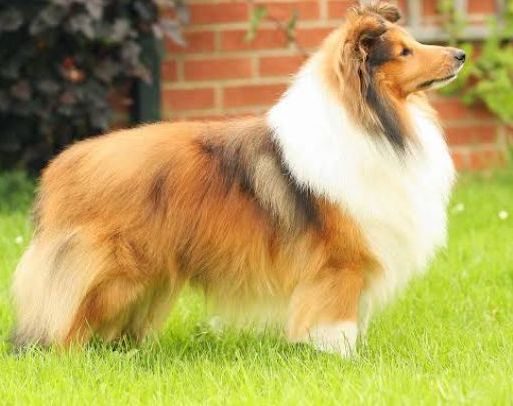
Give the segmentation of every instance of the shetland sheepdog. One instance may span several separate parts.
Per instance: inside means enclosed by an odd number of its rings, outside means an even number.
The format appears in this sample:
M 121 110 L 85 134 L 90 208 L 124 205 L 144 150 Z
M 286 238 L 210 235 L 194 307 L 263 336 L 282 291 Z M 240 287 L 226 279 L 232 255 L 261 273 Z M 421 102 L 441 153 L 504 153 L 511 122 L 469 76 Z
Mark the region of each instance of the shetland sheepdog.
M 446 209 L 455 174 L 440 125 L 423 92 L 454 80 L 466 57 L 463 50 L 417 43 L 398 23 L 399 9 L 385 2 L 351 8 L 344 23 L 327 37 L 318 51 L 304 64 L 281 99 L 264 116 L 215 122 L 157 123 L 81 141 L 61 153 L 44 171 L 34 209 L 34 236 L 14 275 L 13 291 L 17 322 L 13 337 L 15 346 L 35 345 L 64 347 L 86 344 L 94 335 L 110 342 L 126 335 L 138 341 L 161 325 L 185 282 L 203 289 L 222 315 L 280 323 L 289 342 L 308 342 L 317 349 L 346 356 L 354 353 L 358 336 L 365 333 L 371 314 L 394 297 L 413 275 L 422 271 L 446 238 Z

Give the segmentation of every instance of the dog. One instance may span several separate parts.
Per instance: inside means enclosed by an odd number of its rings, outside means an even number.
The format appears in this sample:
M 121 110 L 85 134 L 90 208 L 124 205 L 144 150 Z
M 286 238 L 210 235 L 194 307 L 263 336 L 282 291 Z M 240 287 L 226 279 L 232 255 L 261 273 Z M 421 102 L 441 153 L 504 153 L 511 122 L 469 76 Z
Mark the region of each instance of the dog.
M 278 102 L 264 116 L 224 121 L 157 123 L 80 141 L 57 156 L 43 172 L 34 209 L 34 235 L 14 274 L 13 293 L 17 323 L 13 336 L 15 346 L 37 345 L 62 347 L 83 346 L 95 335 L 109 342 L 126 335 L 138 341 L 160 326 L 185 283 L 201 288 L 222 314 L 229 318 L 280 324 L 288 341 L 308 343 L 319 350 L 349 356 L 355 352 L 358 337 L 365 334 L 371 315 L 396 296 L 412 276 L 421 273 L 446 239 L 446 208 L 456 173 L 436 115 L 423 92 L 452 81 L 464 64 L 465 52 L 454 48 L 419 44 L 398 23 L 400 11 L 385 1 L 351 8 L 344 23 L 327 37 L 320 48 L 302 67 Z

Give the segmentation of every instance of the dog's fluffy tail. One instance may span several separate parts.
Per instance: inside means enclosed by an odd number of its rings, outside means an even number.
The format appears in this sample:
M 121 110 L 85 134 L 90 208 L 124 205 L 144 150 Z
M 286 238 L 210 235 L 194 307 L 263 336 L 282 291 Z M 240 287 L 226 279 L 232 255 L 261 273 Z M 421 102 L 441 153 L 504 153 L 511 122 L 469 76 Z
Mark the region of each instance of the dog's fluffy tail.
M 90 256 L 83 258 L 84 249 L 78 252 L 78 246 L 83 245 L 83 241 L 78 241 L 77 233 L 66 233 L 55 236 L 39 235 L 35 237 L 24 254 L 15 272 L 12 291 L 14 300 L 17 324 L 12 334 L 12 343 L 17 348 L 33 345 L 39 345 L 64 344 L 80 305 L 101 268 L 97 257 Z

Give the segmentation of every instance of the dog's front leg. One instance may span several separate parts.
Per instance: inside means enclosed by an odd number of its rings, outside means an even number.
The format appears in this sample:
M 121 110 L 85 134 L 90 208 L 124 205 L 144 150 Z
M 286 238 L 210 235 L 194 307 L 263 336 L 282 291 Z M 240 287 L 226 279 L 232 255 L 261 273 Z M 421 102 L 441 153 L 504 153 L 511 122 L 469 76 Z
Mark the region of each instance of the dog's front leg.
M 355 352 L 358 333 L 358 305 L 363 284 L 363 277 L 361 271 L 357 269 L 342 269 L 326 268 L 310 279 L 300 283 L 293 293 L 290 304 L 287 331 L 289 342 L 309 342 L 317 349 L 326 352 L 337 353 L 344 357 L 349 357 Z

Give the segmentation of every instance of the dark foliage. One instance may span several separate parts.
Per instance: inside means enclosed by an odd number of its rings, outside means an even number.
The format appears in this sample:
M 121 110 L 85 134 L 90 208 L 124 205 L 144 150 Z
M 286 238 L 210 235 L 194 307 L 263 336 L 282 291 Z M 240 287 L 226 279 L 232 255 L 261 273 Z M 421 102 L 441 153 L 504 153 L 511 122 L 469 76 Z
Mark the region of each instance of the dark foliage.
M 167 34 L 175 42 L 182 43 L 180 25 L 188 20 L 187 11 L 179 0 L 49 0 L 43 1 L 0 2 L 0 169 L 19 167 L 37 171 L 56 153 L 72 141 L 106 131 L 112 114 L 112 108 L 107 99 L 114 89 L 128 86 L 135 80 L 151 81 L 151 77 L 142 60 L 139 39 L 148 35 L 158 39 Z M 159 17 L 159 5 L 174 7 L 178 20 L 164 19 Z

